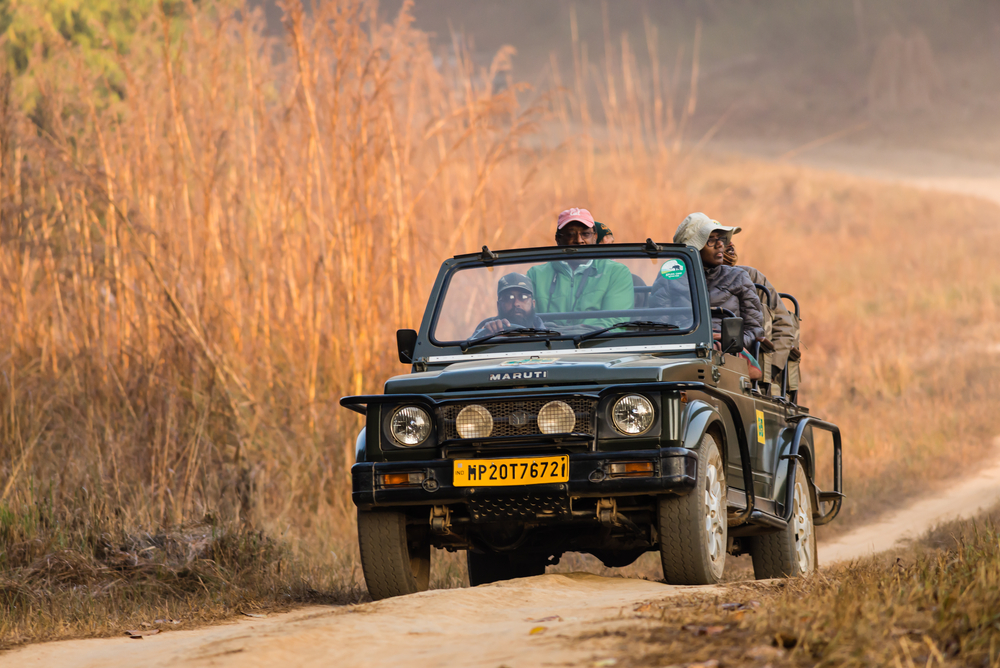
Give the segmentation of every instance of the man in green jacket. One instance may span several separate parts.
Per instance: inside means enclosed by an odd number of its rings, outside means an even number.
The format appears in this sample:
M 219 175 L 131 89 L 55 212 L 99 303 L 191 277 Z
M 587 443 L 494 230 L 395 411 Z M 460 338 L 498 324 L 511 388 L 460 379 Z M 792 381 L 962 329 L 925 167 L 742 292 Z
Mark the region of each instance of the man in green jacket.
M 590 318 L 579 320 L 554 320 L 544 317 L 544 313 L 623 310 L 635 308 L 632 274 L 626 266 L 613 260 L 590 259 L 551 262 L 530 268 L 526 274 L 535 287 L 536 310 L 546 322 L 562 326 L 585 325 L 598 328 L 629 320 L 626 315 L 607 318 Z M 592 245 L 596 243 L 597 237 L 594 218 L 587 209 L 571 208 L 560 213 L 555 236 L 556 243 L 561 246 Z

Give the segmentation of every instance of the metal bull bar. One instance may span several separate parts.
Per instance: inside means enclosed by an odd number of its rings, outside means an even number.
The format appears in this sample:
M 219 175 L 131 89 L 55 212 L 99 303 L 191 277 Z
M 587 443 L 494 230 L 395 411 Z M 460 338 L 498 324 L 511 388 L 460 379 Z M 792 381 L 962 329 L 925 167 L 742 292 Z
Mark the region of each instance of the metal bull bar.
M 790 522 L 793 510 L 796 461 L 803 459 L 798 450 L 807 427 L 814 427 L 832 434 L 834 446 L 834 490 L 829 492 L 820 491 L 814 482 L 817 492 L 817 499 L 820 503 L 827 502 L 833 503 L 830 510 L 813 520 L 814 525 L 824 525 L 833 520 L 840 511 L 844 497 L 842 475 L 842 442 L 839 427 L 811 416 L 795 416 L 788 418 L 788 422 L 797 422 L 789 453 L 781 457 L 788 460 L 787 484 L 785 497 L 784 522 Z
M 702 382 L 673 381 L 669 382 L 618 384 L 603 388 L 597 396 L 602 397 L 608 394 L 632 391 L 660 392 L 669 391 L 694 391 L 701 392 L 722 401 L 729 409 L 736 432 L 747 504 L 745 509 L 728 517 L 730 528 L 748 523 L 755 509 L 755 496 L 748 438 L 738 407 L 733 399 L 725 393 Z M 433 407 L 441 403 L 451 403 L 438 401 L 426 395 L 402 394 L 390 395 L 344 396 L 340 401 L 341 405 L 363 415 L 367 413 L 365 404 L 378 403 L 394 403 L 404 401 L 418 402 Z

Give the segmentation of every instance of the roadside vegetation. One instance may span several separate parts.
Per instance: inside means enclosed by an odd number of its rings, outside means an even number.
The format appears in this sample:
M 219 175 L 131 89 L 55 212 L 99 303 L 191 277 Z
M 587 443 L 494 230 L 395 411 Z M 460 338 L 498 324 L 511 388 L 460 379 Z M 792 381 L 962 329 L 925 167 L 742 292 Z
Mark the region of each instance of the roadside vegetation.
M 115 633 L 163 618 L 192 623 L 305 601 L 359 601 L 365 596 L 356 557 L 349 473 L 359 419 L 336 403 L 345 394 L 379 392 L 383 378 L 406 370 L 396 362 L 394 329 L 416 325 L 440 259 L 461 251 L 549 244 L 557 211 L 585 204 L 624 241 L 670 240 L 677 221 L 695 209 L 745 229 L 737 239 L 742 260 L 765 271 L 776 286 L 799 297 L 804 309 L 804 404 L 842 426 L 845 436 L 846 523 L 896 503 L 987 456 L 1000 361 L 991 338 L 1000 300 L 1000 281 L 986 252 L 1000 241 L 1000 211 L 984 202 L 703 155 L 692 147 L 685 129 L 697 106 L 696 75 L 678 86 L 671 45 L 659 43 L 651 28 L 643 45 L 608 40 L 596 69 L 581 44 L 574 45 L 572 62 L 553 65 L 546 88 L 521 85 L 504 50 L 486 67 L 474 64 L 461 41 L 444 54 L 402 14 L 385 20 L 367 2 L 320 3 L 311 17 L 289 2 L 284 37 L 271 42 L 253 12 L 230 2 L 160 3 L 129 19 L 128 39 L 101 39 L 101 25 L 82 14 L 74 25 L 94 37 L 83 43 L 43 12 L 18 16 L 18 30 L 33 19 L 33 37 L 4 35 L 8 57 L 0 83 L 0 576 L 0 647 L 42 639 Z M 437 586 L 461 586 L 465 569 L 453 554 L 433 567 Z
M 999 666 L 1000 658 L 1000 507 L 981 518 L 943 525 L 921 538 L 915 545 L 831 569 L 808 578 L 727 585 L 723 596 L 645 606 L 634 615 L 643 620 L 641 628 L 628 624 L 618 632 L 617 648 L 625 653 L 618 666 L 723 666 L 750 665 L 793 666 Z

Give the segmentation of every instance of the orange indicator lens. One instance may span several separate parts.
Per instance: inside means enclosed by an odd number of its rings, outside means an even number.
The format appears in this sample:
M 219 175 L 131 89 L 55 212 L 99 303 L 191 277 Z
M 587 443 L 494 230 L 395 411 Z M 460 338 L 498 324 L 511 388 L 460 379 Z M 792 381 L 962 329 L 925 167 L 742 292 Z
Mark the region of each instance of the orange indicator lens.
M 390 473 L 381 475 L 382 486 L 418 485 L 423 482 L 425 478 L 425 474 L 421 472 L 412 472 L 408 473 Z
M 651 476 L 654 472 L 653 462 L 621 462 L 610 464 L 610 471 L 611 475 L 616 477 L 625 476 Z

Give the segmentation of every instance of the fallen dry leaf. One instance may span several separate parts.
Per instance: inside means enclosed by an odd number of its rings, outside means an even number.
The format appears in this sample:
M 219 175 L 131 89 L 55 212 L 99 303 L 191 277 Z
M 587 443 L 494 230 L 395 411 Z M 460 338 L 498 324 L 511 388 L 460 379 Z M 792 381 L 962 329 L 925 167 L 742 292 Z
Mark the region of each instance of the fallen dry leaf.
M 721 634 L 729 628 L 728 626 L 710 625 L 712 626 L 684 625 L 681 629 L 689 631 L 698 636 L 705 635 L 714 635 Z
M 754 610 L 760 607 L 760 603 L 757 601 L 751 601 L 744 603 L 738 603 L 734 602 L 721 604 L 721 608 L 727 611 Z
M 529 635 L 534 635 L 544 633 L 547 629 L 547 627 L 542 626 L 538 626 L 533 628 L 529 631 Z
M 140 630 L 126 630 L 124 634 L 133 639 L 141 639 L 145 636 L 157 635 L 161 631 L 158 629 Z
M 747 657 L 760 661 L 769 661 L 778 659 L 784 656 L 785 652 L 783 649 L 766 645 L 758 645 L 747 650 Z

